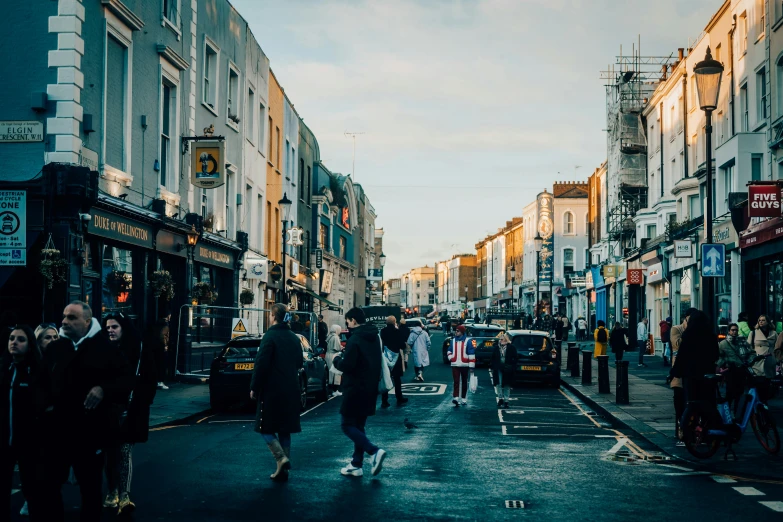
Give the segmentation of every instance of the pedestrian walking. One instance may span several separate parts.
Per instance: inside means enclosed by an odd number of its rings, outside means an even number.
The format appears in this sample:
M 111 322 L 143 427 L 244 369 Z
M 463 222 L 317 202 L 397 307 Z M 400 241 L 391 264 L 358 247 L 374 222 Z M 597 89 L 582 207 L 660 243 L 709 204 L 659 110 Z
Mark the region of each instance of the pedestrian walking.
M 136 506 L 129 498 L 132 475 L 132 453 L 135 444 L 148 442 L 150 409 L 156 393 L 159 372 L 155 360 L 155 354 L 142 342 L 126 315 L 120 313 L 109 314 L 102 323 L 112 345 L 120 351 L 134 376 L 133 388 L 127 406 L 125 418 L 121 423 L 116 440 L 105 449 L 106 457 L 105 470 L 108 487 L 108 492 L 104 500 L 103 507 L 118 508 L 118 515 L 125 515 L 134 511 Z
M 287 323 L 290 317 L 287 306 L 276 302 L 271 308 L 271 325 L 262 338 L 256 358 L 250 389 L 250 398 L 257 401 L 255 431 L 261 434 L 277 464 L 276 471 L 269 476 L 275 482 L 285 482 L 289 479 L 290 461 L 291 434 L 301 432 L 300 415 L 302 407 L 299 383 L 299 370 L 303 368 L 302 346 L 300 340 Z
M 510 392 L 510 388 L 513 381 L 514 372 L 518 363 L 518 355 L 516 350 L 512 343 L 512 337 L 507 333 L 503 333 L 494 348 L 490 364 L 492 372 L 492 380 L 498 402 L 498 409 L 509 407 Z
M 668 317 L 659 323 L 661 341 L 663 345 L 663 363 L 665 367 L 669 366 L 669 362 L 671 358 L 671 353 L 670 332 L 672 325 L 672 317 Z
M 327 350 L 328 346 L 327 339 L 329 332 L 329 328 L 324 319 L 323 315 L 318 315 L 318 346 L 324 350 Z
M 705 375 L 714 373 L 719 354 L 717 339 L 711 326 L 711 319 L 699 309 L 689 315 L 681 339 L 676 359 L 670 371 L 671 375 L 682 379 L 686 404 L 692 401 L 709 399 L 714 392 L 704 378 Z
M 567 342 L 568 340 L 571 328 L 571 322 L 565 314 L 560 318 L 563 324 L 561 342 Z
M 672 376 L 671 369 L 667 380 L 673 392 L 673 401 L 675 412 L 675 435 L 678 440 L 677 445 L 684 446 L 681 424 L 681 420 L 685 409 L 685 396 L 681 378 Z M 672 367 L 674 364 L 677 356 L 683 333 L 684 332 L 690 315 L 698 309 L 690 308 L 683 313 L 681 320 L 681 324 L 672 326 L 670 333 L 670 342 L 672 349 Z
M 340 341 L 340 335 L 342 331 L 342 326 L 334 324 L 331 328 L 327 336 L 326 341 L 327 349 L 326 347 L 325 361 L 329 371 L 329 386 L 333 396 L 341 396 L 340 388 L 341 380 L 341 374 L 333 365 L 334 358 L 342 352 L 343 348 Z
M 636 329 L 637 336 L 638 358 L 638 367 L 644 367 L 648 366 L 644 362 L 644 356 L 647 350 L 648 332 L 648 319 L 644 316 L 637 325 L 637 331 Z
M 408 402 L 408 399 L 403 396 L 402 389 L 402 377 L 404 369 L 403 364 L 405 342 L 400 331 L 397 326 L 395 316 L 388 316 L 386 320 L 386 325 L 380 332 L 381 339 L 384 349 L 384 363 L 390 365 L 390 374 L 394 387 L 396 402 L 396 406 L 402 406 Z M 390 407 L 389 398 L 389 392 L 387 391 L 382 393 L 382 408 Z
M 14 467 L 18 465 L 22 493 L 25 499 L 25 503 L 20 514 L 29 515 L 35 520 L 39 519 L 40 491 L 38 467 L 40 463 L 41 431 L 37 423 L 36 406 L 37 379 L 41 356 L 33 329 L 26 325 L 16 325 L 9 333 L 7 346 L 0 358 L 0 387 L 4 392 L 0 398 L 0 462 L 0 520 L 10 520 L 11 495 Z
M 50 435 L 44 447 L 44 464 L 41 505 L 45 512 L 43 520 L 59 522 L 65 518 L 61 487 L 68 477 L 69 467 L 73 468 L 81 492 L 81 521 L 86 522 L 97 522 L 101 519 L 104 449 L 114 442 L 120 422 L 120 414 L 124 409 L 134 382 L 133 374 L 119 349 L 111 345 L 108 336 L 92 313 L 90 306 L 80 301 L 74 301 L 64 308 L 60 338 L 50 343 L 42 360 L 39 385 L 41 407 L 44 412 L 42 431 Z
M 164 319 L 160 319 L 148 327 L 144 334 L 144 349 L 152 358 L 152 362 L 157 373 L 156 378 L 156 389 L 169 390 L 169 387 L 164 383 L 169 377 L 167 374 L 170 326 L 168 322 Z
M 564 325 L 562 319 L 557 314 L 554 319 L 555 342 L 556 348 L 560 349 L 562 345 Z
M 431 339 L 427 332 L 423 330 L 420 326 L 416 326 L 411 329 L 406 344 L 411 347 L 414 361 L 414 381 L 424 382 L 423 373 L 425 367 L 429 366 L 430 362 L 428 353 L 431 346 Z
M 594 332 L 594 359 L 601 355 L 606 355 L 606 350 L 609 339 L 609 334 L 605 327 L 605 323 L 603 320 L 599 320 L 597 324 L 598 326 Z
M 45 353 L 46 349 L 51 342 L 59 338 L 58 329 L 53 323 L 43 323 L 35 329 L 35 338 L 41 356 Z
M 453 381 L 452 401 L 455 407 L 463 406 L 467 406 L 467 395 L 469 378 L 472 374 L 475 367 L 475 344 L 473 340 L 466 335 L 466 327 L 463 325 L 459 325 L 456 330 L 456 335 L 451 341 L 446 355 L 450 362 L 451 366 Z
M 577 318 L 576 325 L 577 332 L 576 333 L 576 341 L 584 341 L 586 336 L 586 330 L 587 326 L 586 322 L 584 318 L 581 316 Z
M 756 354 L 766 356 L 763 360 L 756 362 L 753 367 L 753 372 L 758 376 L 764 376 L 770 379 L 775 376 L 775 370 L 776 362 L 773 356 L 775 343 L 777 339 L 777 333 L 768 315 L 760 315 L 754 328 L 747 337 L 748 344 L 755 350 Z
M 613 326 L 609 338 L 610 351 L 615 354 L 615 364 L 618 362 L 623 360 L 623 353 L 629 349 L 627 338 L 627 331 L 620 323 L 616 321 Z
M 346 315 L 346 322 L 352 334 L 343 353 L 335 359 L 334 364 L 343 374 L 343 400 L 340 410 L 342 431 L 354 444 L 354 452 L 350 463 L 340 471 L 343 476 L 361 477 L 363 473 L 364 453 L 371 455 L 372 475 L 377 475 L 381 471 L 386 452 L 374 444 L 367 438 L 365 430 L 367 418 L 375 414 L 379 384 L 382 368 L 382 349 L 377 328 L 371 324 L 367 324 L 364 311 L 359 308 L 351 308 Z

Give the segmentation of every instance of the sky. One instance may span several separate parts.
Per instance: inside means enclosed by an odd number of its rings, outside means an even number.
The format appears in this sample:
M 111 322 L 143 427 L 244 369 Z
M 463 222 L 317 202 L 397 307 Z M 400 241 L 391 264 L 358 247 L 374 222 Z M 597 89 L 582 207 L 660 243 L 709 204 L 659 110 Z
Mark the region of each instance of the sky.
M 606 158 L 605 90 L 599 73 L 613 63 L 621 48 L 626 55 L 640 39 L 642 55 L 667 56 L 696 40 L 722 2 L 713 0 L 492 0 L 230 0 L 248 22 L 291 102 L 318 139 L 323 163 L 334 172 L 346 173 L 363 186 L 377 214 L 376 227 L 384 229 L 383 250 L 387 257 L 386 278 L 463 253 L 475 253 L 475 243 L 500 228 L 554 181 L 584 181 Z M 356 136 L 355 172 L 352 167 L 353 140 L 344 133 L 365 133 Z

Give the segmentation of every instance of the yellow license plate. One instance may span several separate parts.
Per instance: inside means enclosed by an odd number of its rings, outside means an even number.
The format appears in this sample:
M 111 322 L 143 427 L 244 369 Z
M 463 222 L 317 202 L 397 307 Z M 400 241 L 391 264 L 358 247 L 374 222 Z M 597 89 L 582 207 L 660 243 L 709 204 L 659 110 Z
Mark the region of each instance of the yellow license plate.
M 493 341 L 485 341 L 484 345 L 486 346 L 484 347 L 489 347 L 493 346 Z
M 234 369 L 237 370 L 253 370 L 254 368 L 254 363 L 235 363 Z
M 534 371 L 541 371 L 542 368 L 539 366 L 521 366 L 521 370 Z

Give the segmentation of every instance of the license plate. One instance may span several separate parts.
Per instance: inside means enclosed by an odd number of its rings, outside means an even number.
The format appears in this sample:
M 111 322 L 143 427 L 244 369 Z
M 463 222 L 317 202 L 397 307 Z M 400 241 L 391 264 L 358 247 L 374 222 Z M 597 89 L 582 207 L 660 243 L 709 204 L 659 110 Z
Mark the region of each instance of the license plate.
M 521 370 L 534 371 L 541 371 L 541 367 L 539 366 L 521 366 Z
M 234 369 L 237 370 L 253 370 L 254 368 L 254 363 L 235 363 Z
M 485 341 L 484 345 L 485 347 L 489 347 L 493 346 L 493 341 Z

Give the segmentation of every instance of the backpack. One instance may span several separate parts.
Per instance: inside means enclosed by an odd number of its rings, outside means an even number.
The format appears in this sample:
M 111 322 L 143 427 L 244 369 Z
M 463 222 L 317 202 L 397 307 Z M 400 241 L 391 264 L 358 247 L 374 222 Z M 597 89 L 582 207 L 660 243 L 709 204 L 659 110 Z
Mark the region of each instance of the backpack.
M 605 328 L 601 327 L 602 328 L 599 328 L 596 336 L 597 342 L 599 342 L 604 343 L 608 341 L 608 337 Z

